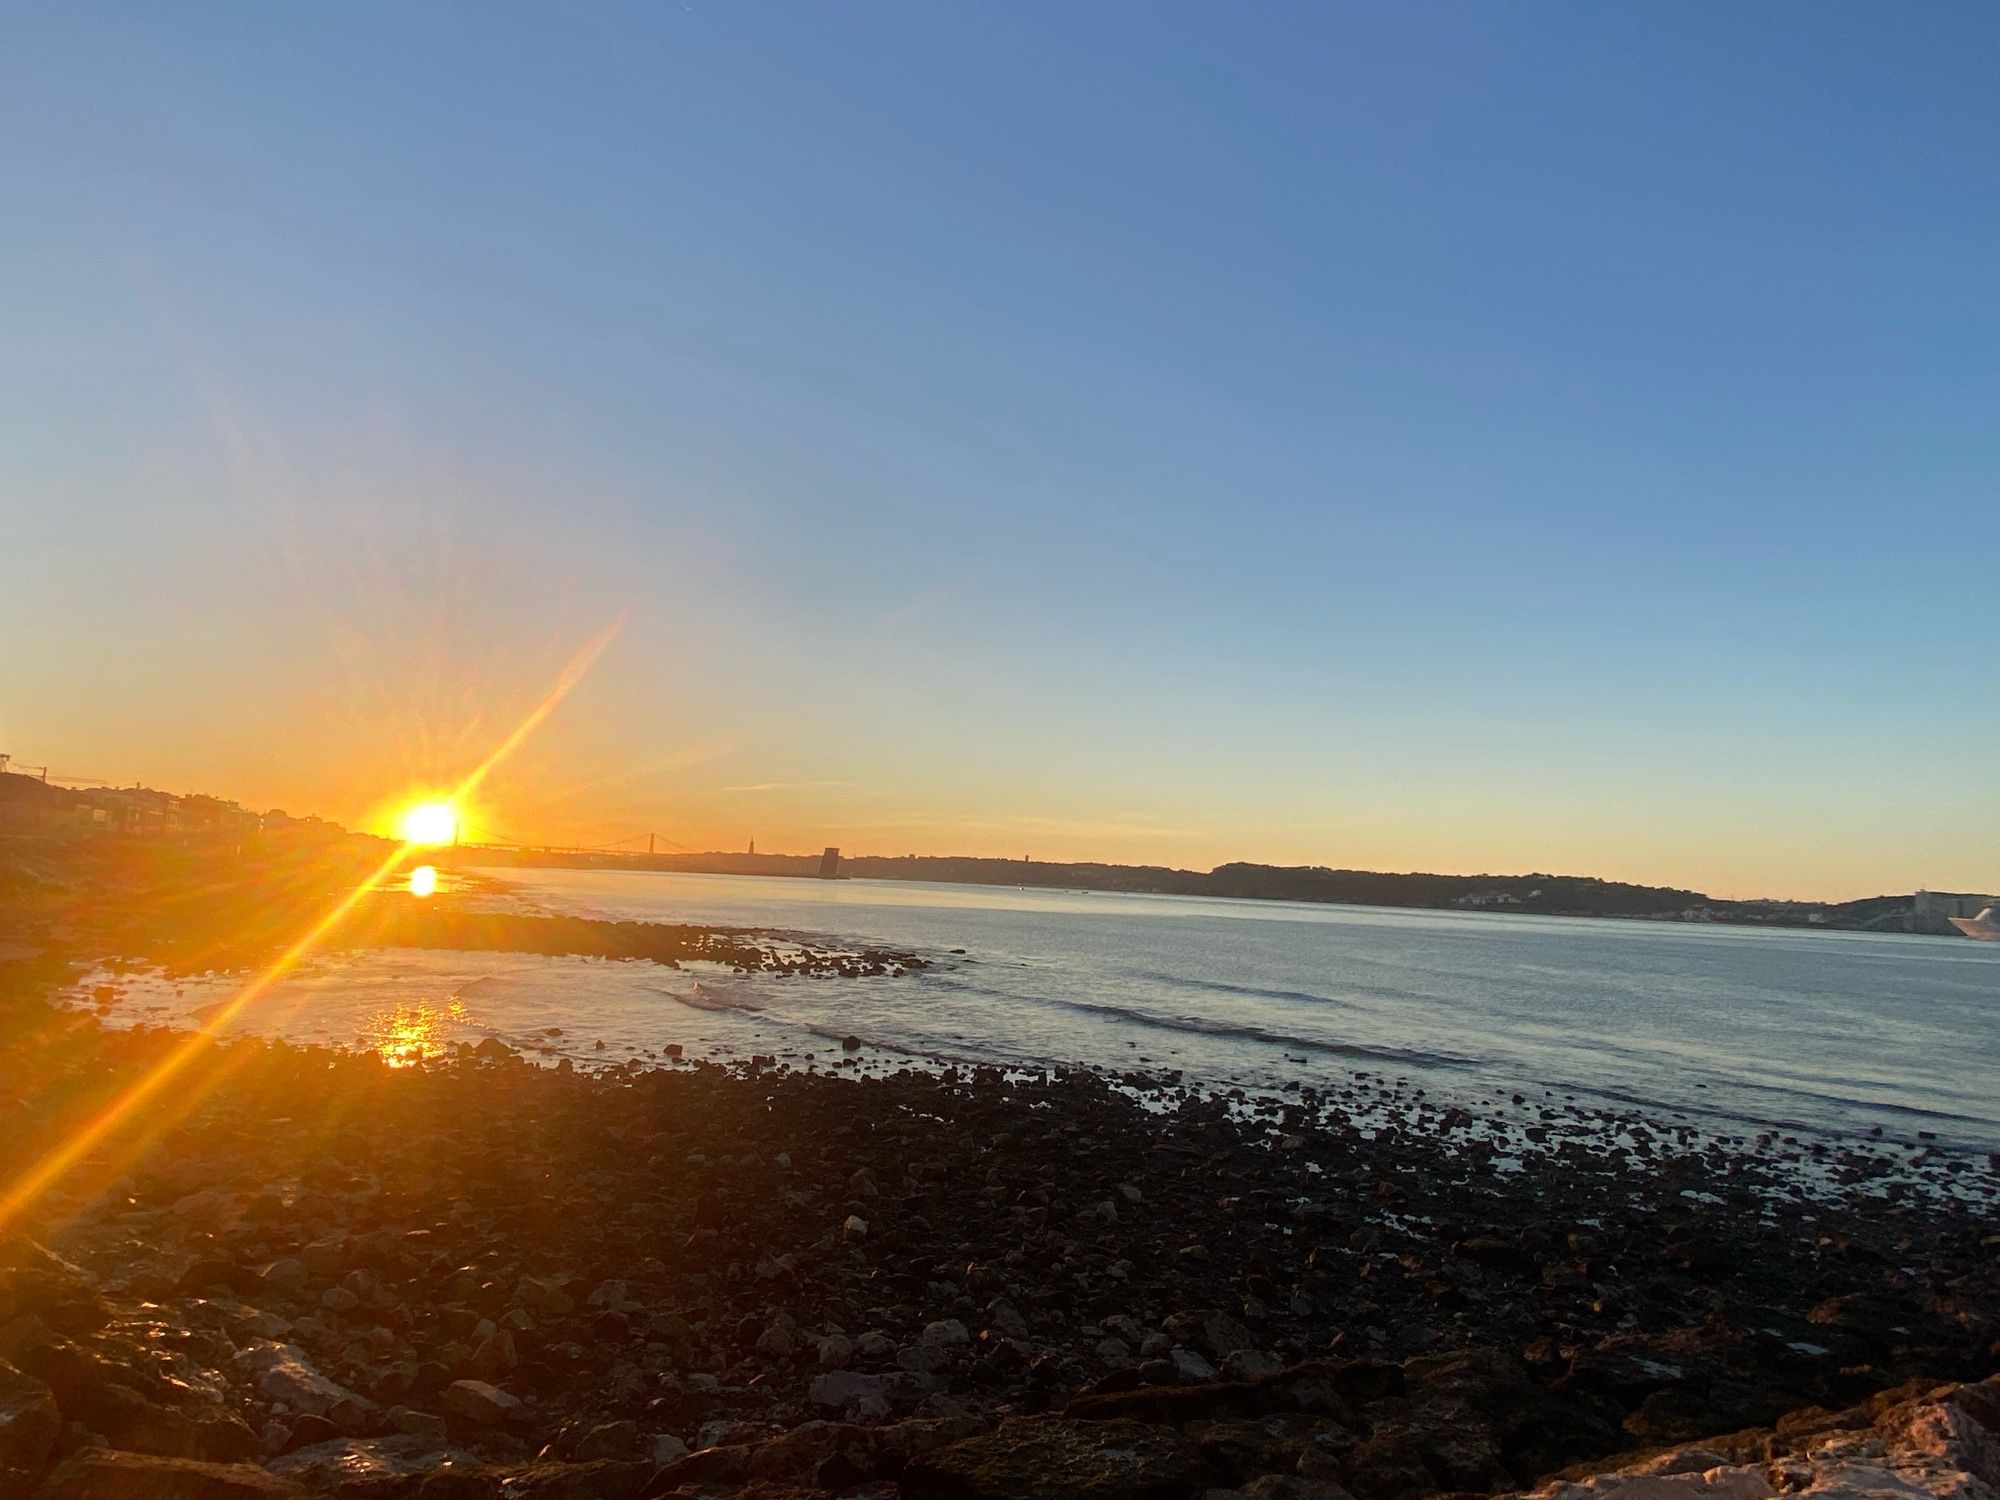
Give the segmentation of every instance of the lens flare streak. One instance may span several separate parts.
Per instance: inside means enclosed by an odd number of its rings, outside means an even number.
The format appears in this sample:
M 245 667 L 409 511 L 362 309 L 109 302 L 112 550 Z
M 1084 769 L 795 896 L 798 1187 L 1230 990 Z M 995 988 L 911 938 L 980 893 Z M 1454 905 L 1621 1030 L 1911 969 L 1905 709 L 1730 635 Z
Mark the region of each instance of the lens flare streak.
M 0 1196 L 0 1233 L 6 1232 L 27 1209 L 208 1053 L 211 1045 L 245 1009 L 257 1002 L 352 913 L 367 894 L 390 879 L 422 844 L 406 842 L 398 846 L 267 967 L 141 1076 L 32 1166 Z M 452 818 L 499 764 L 531 736 L 581 680 L 626 622 L 623 614 L 587 641 L 573 656 L 551 688 L 510 733 L 441 802 Z M 176 1111 L 183 1116 L 195 1107 L 213 1084 L 213 1079 L 188 1084 L 175 1097 Z

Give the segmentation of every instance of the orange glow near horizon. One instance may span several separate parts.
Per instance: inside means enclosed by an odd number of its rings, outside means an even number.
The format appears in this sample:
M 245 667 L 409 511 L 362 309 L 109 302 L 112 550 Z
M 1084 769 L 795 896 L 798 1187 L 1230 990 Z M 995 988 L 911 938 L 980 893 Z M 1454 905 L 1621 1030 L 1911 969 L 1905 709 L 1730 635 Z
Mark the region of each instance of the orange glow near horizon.
M 24 1211 L 201 1057 L 234 1019 L 263 996 L 346 918 L 368 893 L 389 880 L 421 845 L 408 841 L 397 847 L 228 1002 L 217 1007 L 196 1029 L 0 1194 L 0 1235 L 9 1230 Z M 451 816 L 505 758 L 519 747 L 547 718 L 579 682 L 624 625 L 622 615 L 580 647 L 551 688 L 493 750 L 462 779 L 443 806 Z M 197 1084 L 176 1097 L 177 1117 L 191 1111 L 208 1090 Z

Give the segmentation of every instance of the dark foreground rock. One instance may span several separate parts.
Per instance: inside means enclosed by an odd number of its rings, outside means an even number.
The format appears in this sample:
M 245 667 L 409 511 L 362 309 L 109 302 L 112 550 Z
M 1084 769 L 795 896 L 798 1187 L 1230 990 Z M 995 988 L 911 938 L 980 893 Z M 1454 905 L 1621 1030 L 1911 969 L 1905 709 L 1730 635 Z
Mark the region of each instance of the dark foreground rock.
M 64 1462 L 51 1474 L 39 1493 L 64 1500 L 300 1500 L 301 1490 L 258 1467 L 246 1464 L 221 1465 L 114 1450 L 84 1450 Z
M 1531 1490 L 1562 1471 L 1839 1412 L 1901 1383 L 1982 1380 L 2000 1362 L 2000 1250 L 1986 1166 L 1940 1155 L 1717 1141 L 1543 1101 L 1531 1150 L 1487 1120 L 1376 1078 L 1272 1101 L 1202 1096 L 1161 1078 L 952 1070 L 845 1079 L 753 1065 L 542 1071 L 500 1048 L 423 1068 L 249 1041 L 221 1046 L 22 1008 L 0 1046 L 0 1177 L 11 1183 L 164 1058 L 192 1049 L 131 1130 L 105 1140 L 0 1239 L 0 1494 L 202 1500 L 297 1493 L 460 1500 L 688 1496 L 1315 1495 L 1374 1500 Z M 1985 1420 L 1967 1396 L 1949 1422 Z

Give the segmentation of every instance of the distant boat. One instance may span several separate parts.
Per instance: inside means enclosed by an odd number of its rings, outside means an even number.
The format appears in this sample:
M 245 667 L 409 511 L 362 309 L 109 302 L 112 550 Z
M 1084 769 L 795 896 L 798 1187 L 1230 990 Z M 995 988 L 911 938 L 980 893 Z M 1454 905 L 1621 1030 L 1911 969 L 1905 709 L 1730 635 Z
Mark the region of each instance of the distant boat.
M 2000 941 L 2000 905 L 1989 905 L 1981 910 L 1976 916 L 1969 918 L 1952 917 L 1948 919 L 1961 933 L 1970 938 L 1992 941 Z

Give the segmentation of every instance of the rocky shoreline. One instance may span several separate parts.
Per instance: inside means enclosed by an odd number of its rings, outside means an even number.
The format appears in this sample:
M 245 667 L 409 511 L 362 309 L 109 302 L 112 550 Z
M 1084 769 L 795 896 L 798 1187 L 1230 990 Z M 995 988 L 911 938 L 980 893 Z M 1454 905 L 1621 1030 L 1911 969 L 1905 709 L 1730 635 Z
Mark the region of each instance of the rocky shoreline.
M 171 1109 L 131 1143 L 113 1139 L 15 1229 L 0 1260 L 0 1492 L 81 1497 L 278 1495 L 653 1496 L 1350 1494 L 1362 1500 L 1528 1489 L 1561 1472 L 1783 1422 L 1803 1408 L 1837 1413 L 1906 1383 L 1979 1380 L 2000 1366 L 2000 1248 L 1989 1162 L 1766 1142 L 1747 1150 L 1550 1105 L 1522 1132 L 1375 1081 L 1270 1101 L 1206 1097 L 1155 1077 L 908 1070 L 858 1077 L 750 1067 L 536 1068 L 495 1042 L 423 1068 L 245 1039 L 206 1047 Z M 9 1180 L 181 1037 L 23 1009 L 0 1060 Z

